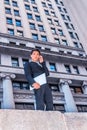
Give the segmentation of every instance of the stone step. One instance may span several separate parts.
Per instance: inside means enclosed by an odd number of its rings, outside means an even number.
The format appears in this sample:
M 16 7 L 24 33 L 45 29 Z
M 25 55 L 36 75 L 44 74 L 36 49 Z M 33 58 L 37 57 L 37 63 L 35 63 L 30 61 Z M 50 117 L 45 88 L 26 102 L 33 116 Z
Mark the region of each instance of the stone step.
M 67 113 L 63 114 L 57 111 L 40 111 L 24 110 L 11 110 L 3 109 L 5 110 L 0 110 L 0 130 L 87 130 L 87 113 Z

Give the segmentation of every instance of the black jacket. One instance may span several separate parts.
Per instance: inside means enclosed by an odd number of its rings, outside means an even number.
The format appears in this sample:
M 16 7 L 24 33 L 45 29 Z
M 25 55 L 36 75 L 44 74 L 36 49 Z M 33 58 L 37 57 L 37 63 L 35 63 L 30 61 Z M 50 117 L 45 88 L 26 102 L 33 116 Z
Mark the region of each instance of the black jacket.
M 41 66 L 39 65 L 38 64 L 38 63 L 32 61 L 30 62 L 25 63 L 24 67 L 25 75 L 29 83 L 29 85 L 33 85 L 31 84 L 35 83 L 34 78 L 40 75 L 41 74 L 45 73 L 47 77 L 49 74 L 49 72 L 46 66 L 45 62 L 41 63 L 40 62 Z

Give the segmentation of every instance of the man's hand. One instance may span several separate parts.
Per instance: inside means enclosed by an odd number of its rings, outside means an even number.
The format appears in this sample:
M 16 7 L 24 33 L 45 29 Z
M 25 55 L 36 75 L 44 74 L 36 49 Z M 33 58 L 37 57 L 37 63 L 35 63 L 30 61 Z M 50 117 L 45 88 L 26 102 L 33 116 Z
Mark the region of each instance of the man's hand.
M 43 61 L 43 56 L 41 56 L 39 57 L 39 61 L 41 64 L 44 60 Z
M 40 84 L 38 83 L 33 83 L 32 85 L 34 89 L 39 89 L 40 88 Z

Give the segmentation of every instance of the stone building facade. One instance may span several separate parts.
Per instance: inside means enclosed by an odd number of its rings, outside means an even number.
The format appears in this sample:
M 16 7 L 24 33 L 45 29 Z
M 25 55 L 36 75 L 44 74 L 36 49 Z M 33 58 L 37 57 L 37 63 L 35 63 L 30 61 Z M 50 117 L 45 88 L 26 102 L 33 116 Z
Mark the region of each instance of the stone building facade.
M 29 91 L 29 87 L 24 74 L 24 69 L 23 67 L 25 63 L 29 61 L 30 57 L 29 58 L 30 51 L 34 48 L 39 48 L 41 51 L 43 56 L 46 61 L 46 64 L 50 72 L 50 74 L 48 78 L 48 82 L 50 87 L 52 91 L 53 96 L 54 110 L 64 112 L 83 112 L 87 111 L 87 58 L 85 50 L 75 29 L 62 0 L 20 0 L 1 0 L 0 3 L 0 18 L 0 25 L 1 23 L 0 30 L 0 109 L 27 109 L 31 110 L 35 109 L 35 104 L 34 95 L 33 91 Z

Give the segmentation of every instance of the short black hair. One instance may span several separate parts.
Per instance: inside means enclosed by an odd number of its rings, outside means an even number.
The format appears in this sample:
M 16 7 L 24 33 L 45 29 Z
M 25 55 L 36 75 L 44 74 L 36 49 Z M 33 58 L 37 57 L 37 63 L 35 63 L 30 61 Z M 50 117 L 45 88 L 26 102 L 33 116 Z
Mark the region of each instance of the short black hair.
M 32 55 L 33 52 L 36 51 L 40 54 L 39 55 L 41 54 L 40 50 L 36 48 L 32 50 L 30 54 Z

